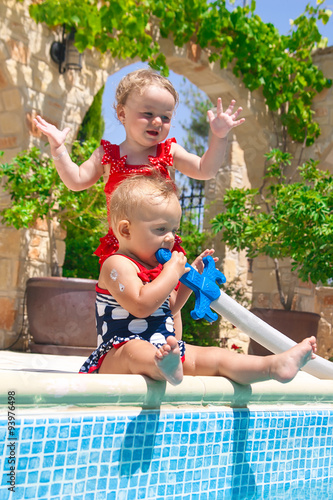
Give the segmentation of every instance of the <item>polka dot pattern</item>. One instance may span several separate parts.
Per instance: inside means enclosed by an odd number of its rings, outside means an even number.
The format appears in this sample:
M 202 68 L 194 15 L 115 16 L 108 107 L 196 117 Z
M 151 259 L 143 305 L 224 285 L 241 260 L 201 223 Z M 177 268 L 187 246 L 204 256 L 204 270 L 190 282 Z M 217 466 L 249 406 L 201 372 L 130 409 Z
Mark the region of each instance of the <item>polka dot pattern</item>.
M 145 318 L 137 318 L 119 304 L 107 291 L 101 290 L 97 286 L 96 303 L 96 323 L 98 339 L 98 348 L 94 351 L 81 368 L 80 373 L 91 373 L 98 370 L 106 354 L 112 348 L 118 348 L 127 342 L 134 339 L 139 339 L 150 342 L 157 347 L 157 348 L 166 343 L 166 338 L 170 335 L 174 335 L 174 321 L 172 316 L 168 299 L 153 313 L 149 316 Z M 140 264 L 136 262 L 139 269 L 138 276 L 145 275 L 151 282 L 159 274 L 146 269 Z M 182 356 L 184 356 L 185 350 L 185 344 L 181 341 L 179 341 Z

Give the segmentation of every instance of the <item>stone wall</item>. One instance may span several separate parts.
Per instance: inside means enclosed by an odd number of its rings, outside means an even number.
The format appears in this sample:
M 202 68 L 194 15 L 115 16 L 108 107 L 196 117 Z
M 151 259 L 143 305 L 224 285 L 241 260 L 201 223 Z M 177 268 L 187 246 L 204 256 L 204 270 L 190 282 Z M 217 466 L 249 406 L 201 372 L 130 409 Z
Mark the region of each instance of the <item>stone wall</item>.
M 46 139 L 34 125 L 33 119 L 38 113 L 61 129 L 68 125 L 71 130 L 67 140 L 69 149 L 86 112 L 89 108 L 95 95 L 105 83 L 109 74 L 116 71 L 126 64 L 126 61 L 119 62 L 93 51 L 86 51 L 83 58 L 83 72 L 68 71 L 63 75 L 59 74 L 57 64 L 50 59 L 50 50 L 52 42 L 61 38 L 61 30 L 50 31 L 46 26 L 38 25 L 30 18 L 28 11 L 29 1 L 0 0 L 0 150 L 4 151 L 3 161 L 9 161 L 21 151 L 33 145 L 47 152 Z M 50 248 L 46 221 L 39 221 L 33 229 L 21 230 L 0 226 L 0 349 L 6 347 L 15 340 L 22 324 L 23 305 L 26 280 L 30 277 L 50 275 Z M 57 247 L 61 266 L 65 253 L 64 232 L 56 226 Z M 0 191 L 0 209 L 8 205 L 10 201 L 7 193 Z M 14 348 L 22 347 L 22 341 Z
M 48 152 L 45 140 L 34 126 L 33 118 L 39 113 L 60 128 L 69 127 L 68 148 L 76 136 L 78 128 L 95 95 L 105 82 L 108 76 L 133 61 L 117 61 L 106 55 L 101 55 L 95 51 L 86 50 L 83 56 L 83 67 L 81 72 L 68 71 L 60 76 L 58 66 L 50 59 L 50 49 L 52 42 L 61 38 L 61 29 L 51 30 L 44 26 L 35 24 L 28 14 L 29 1 L 0 0 L 0 149 L 5 152 L 4 161 L 10 161 L 17 153 L 34 145 Z M 170 40 L 163 40 L 161 44 L 170 69 L 183 75 L 206 93 L 214 104 L 220 95 L 225 104 L 233 98 L 243 107 L 246 121 L 229 139 L 229 148 L 227 157 L 215 179 L 207 183 L 207 201 L 213 202 L 207 214 L 207 221 L 219 211 L 221 198 L 226 187 L 247 185 L 258 186 L 264 170 L 264 153 L 276 144 L 276 136 L 262 94 L 258 91 L 250 93 L 228 68 L 221 70 L 218 64 L 209 63 L 207 54 L 192 43 L 183 48 L 175 47 Z M 49 240 L 44 221 L 40 221 L 33 229 L 17 231 L 0 225 L 0 349 L 9 345 L 16 337 L 22 324 L 23 302 L 26 281 L 30 276 L 50 275 Z M 277 303 L 271 263 L 265 260 L 256 260 L 249 272 L 246 254 L 235 254 L 215 240 L 214 244 L 228 280 L 238 277 L 245 288 L 253 283 L 254 306 L 264 303 L 271 307 Z M 333 171 L 333 106 L 332 89 L 326 89 L 316 99 L 314 105 L 316 116 L 322 128 L 322 134 L 314 147 L 306 150 L 304 158 L 311 157 L 320 159 L 322 167 Z M 295 307 L 313 312 L 317 306 L 316 290 L 311 285 L 298 283 Z M 315 60 L 327 76 L 333 77 L 333 47 L 317 52 Z M 57 229 L 59 251 L 63 258 L 65 252 L 64 233 Z M 6 193 L 0 192 L 0 209 L 10 202 Z M 289 278 L 288 265 L 284 274 L 287 285 Z M 295 145 L 295 154 L 300 152 Z
M 320 314 L 321 318 L 319 323 L 318 340 L 318 347 L 319 345 L 318 353 L 319 355 L 333 360 L 333 287 L 320 287 L 315 289 L 314 313 Z

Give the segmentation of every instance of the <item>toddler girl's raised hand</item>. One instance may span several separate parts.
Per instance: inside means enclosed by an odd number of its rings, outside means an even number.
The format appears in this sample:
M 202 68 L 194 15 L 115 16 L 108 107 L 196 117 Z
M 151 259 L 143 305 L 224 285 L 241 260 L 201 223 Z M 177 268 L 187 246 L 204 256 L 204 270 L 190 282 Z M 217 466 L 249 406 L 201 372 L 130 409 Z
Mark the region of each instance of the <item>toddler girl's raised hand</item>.
M 235 100 L 232 100 L 229 106 L 225 112 L 223 110 L 222 102 L 221 98 L 218 98 L 217 102 L 216 117 L 212 110 L 208 110 L 207 114 L 211 129 L 212 133 L 219 138 L 225 138 L 228 134 L 231 129 L 240 125 L 245 122 L 245 118 L 237 119 L 238 115 L 241 113 L 242 109 L 240 106 L 234 113 Z
M 86 189 L 96 183 L 103 173 L 103 166 L 101 163 L 102 156 L 101 147 L 97 148 L 92 154 L 89 159 L 82 163 L 80 167 L 72 161 L 65 146 L 65 140 L 70 130 L 68 126 L 61 131 L 55 126 L 49 123 L 38 115 L 34 120 L 36 126 L 48 138 L 52 157 L 55 162 L 56 168 L 61 179 L 68 188 L 75 191 Z
M 58 128 L 44 120 L 41 116 L 37 115 L 37 116 L 34 120 L 35 124 L 39 130 L 43 131 L 43 134 L 47 136 L 50 144 L 51 149 L 56 149 L 63 145 L 68 134 L 71 128 L 67 127 L 61 131 Z

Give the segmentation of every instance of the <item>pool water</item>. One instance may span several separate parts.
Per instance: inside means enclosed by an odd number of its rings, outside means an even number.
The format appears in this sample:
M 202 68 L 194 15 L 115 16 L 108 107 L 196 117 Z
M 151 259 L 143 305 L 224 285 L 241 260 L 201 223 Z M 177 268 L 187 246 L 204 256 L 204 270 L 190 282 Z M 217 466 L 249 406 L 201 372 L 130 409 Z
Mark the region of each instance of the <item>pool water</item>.
M 69 409 L 21 410 L 17 413 L 15 439 L 8 437 L 8 421 L 4 414 L 0 421 L 0 499 L 125 500 L 253 500 L 257 499 L 274 500 L 333 499 L 333 409 L 298 407 L 258 410 L 209 406 L 205 408 L 163 408 L 159 410 L 127 409 Z M 9 492 L 10 442 L 15 448 L 15 492 Z

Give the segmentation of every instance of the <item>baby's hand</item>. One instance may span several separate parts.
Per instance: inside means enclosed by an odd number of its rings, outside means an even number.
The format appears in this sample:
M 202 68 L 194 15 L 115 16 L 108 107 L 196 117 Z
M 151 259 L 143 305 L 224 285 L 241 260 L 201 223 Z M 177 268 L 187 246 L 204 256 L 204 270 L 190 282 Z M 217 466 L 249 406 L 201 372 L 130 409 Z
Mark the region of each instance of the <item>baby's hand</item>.
M 37 115 L 37 116 L 34 120 L 36 126 L 48 137 L 51 148 L 55 149 L 61 146 L 65 141 L 67 135 L 71 128 L 67 127 L 61 131 L 58 128 L 44 120 L 41 116 Z
M 207 249 L 204 251 L 197 257 L 196 258 L 192 264 L 192 267 L 197 270 L 201 275 L 203 273 L 204 267 L 203 258 L 207 256 L 211 256 L 214 254 L 215 250 L 213 249 Z M 215 263 L 219 260 L 218 257 L 214 257 L 214 261 Z
M 184 273 L 189 271 L 189 269 L 185 269 L 185 266 L 187 262 L 187 259 L 185 255 L 181 252 L 173 251 L 170 260 L 168 261 L 164 264 L 164 268 L 170 269 L 171 272 L 177 273 L 178 275 L 178 281 Z M 172 271 L 171 270 L 172 267 Z
M 235 100 L 232 100 L 229 106 L 225 112 L 223 112 L 222 102 L 221 98 L 218 98 L 217 103 L 216 117 L 212 110 L 208 110 L 207 114 L 211 129 L 213 134 L 220 138 L 225 138 L 228 134 L 231 129 L 240 125 L 245 121 L 245 117 L 237 120 L 238 115 L 241 113 L 242 109 L 240 106 L 234 113 L 233 111 L 235 104 Z

